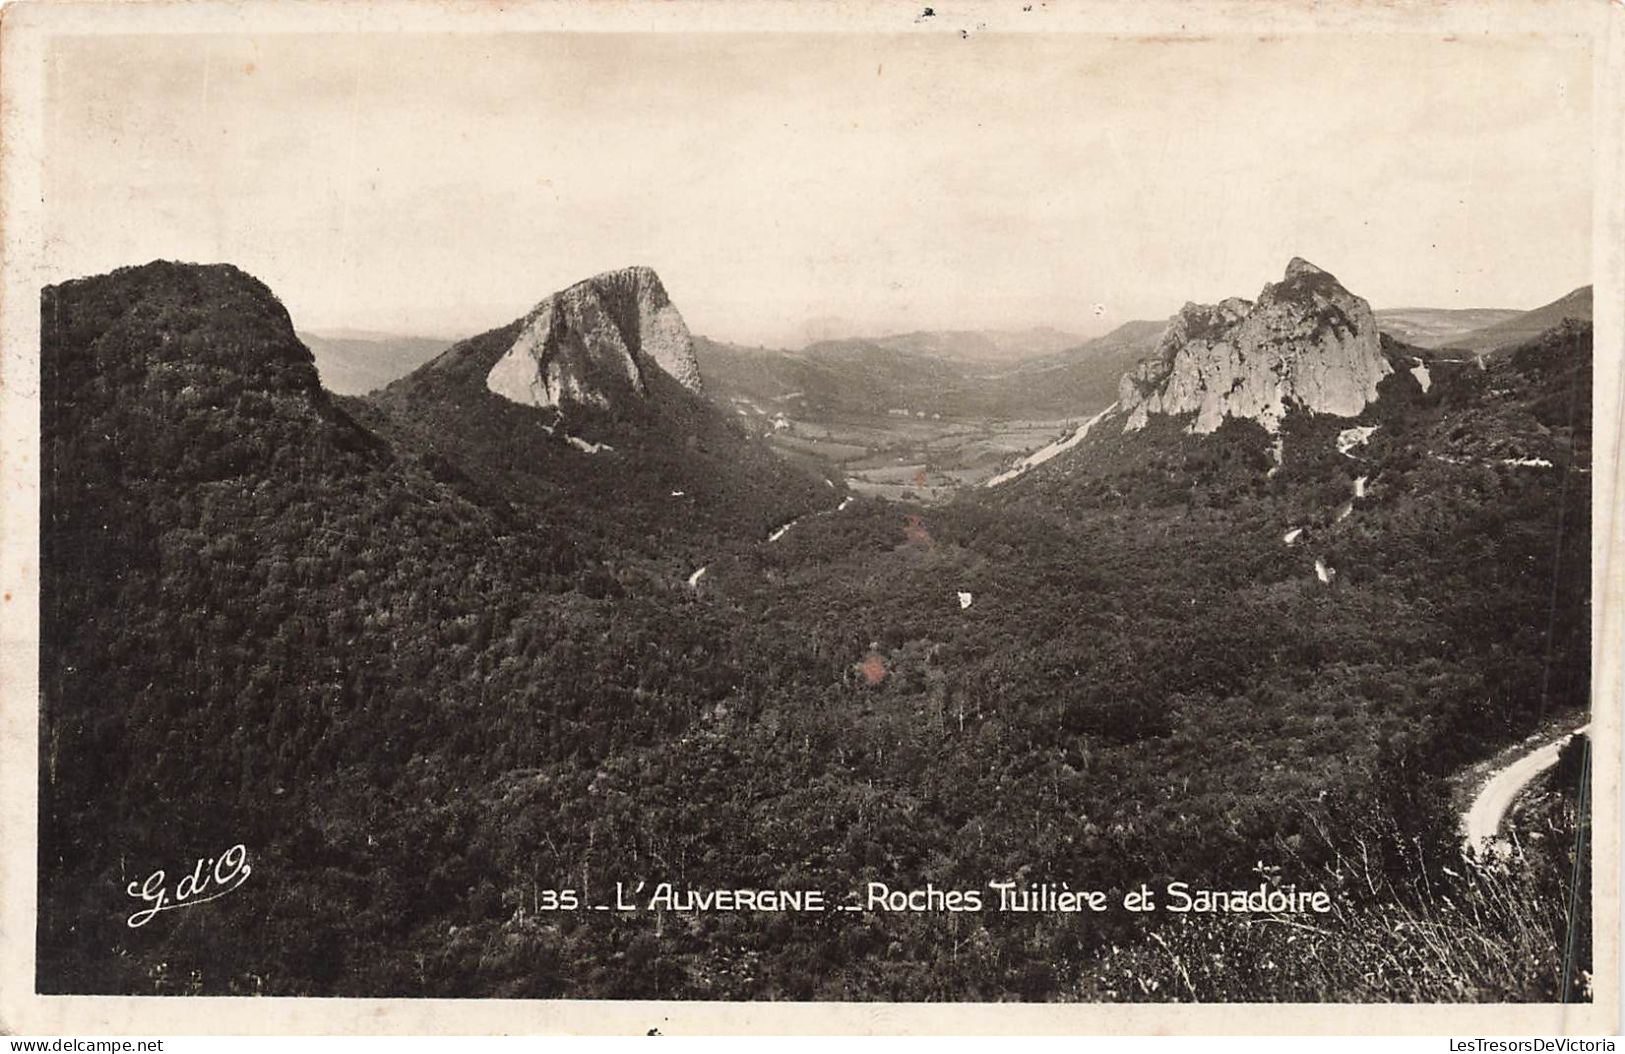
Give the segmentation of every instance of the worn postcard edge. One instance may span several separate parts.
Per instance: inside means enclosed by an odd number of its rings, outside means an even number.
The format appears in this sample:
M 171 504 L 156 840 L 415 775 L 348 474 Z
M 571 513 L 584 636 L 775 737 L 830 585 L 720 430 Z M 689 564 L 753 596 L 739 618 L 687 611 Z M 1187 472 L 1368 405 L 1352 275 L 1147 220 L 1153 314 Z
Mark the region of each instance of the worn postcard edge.
M 1229 4 L 1204 2 L 937 3 L 927 24 L 909 3 L 847 2 L 803 6 L 760 0 L 598 3 L 569 0 L 491 5 L 468 2 L 278 3 L 268 0 L 80 3 L 27 0 L 0 7 L 0 387 L 0 921 L 0 1032 L 12 1034 L 336 1034 L 695 1033 L 1276 1033 L 1599 1034 L 1619 1031 L 1619 773 L 1622 605 L 1625 577 L 1619 557 L 1620 354 L 1625 316 L 1625 4 L 1581 0 L 1563 5 L 1510 0 L 1469 3 L 1363 2 Z M 38 298 L 42 280 L 45 53 L 52 37 L 91 34 L 446 32 L 591 32 L 1091 33 L 1153 38 L 1164 47 L 1201 35 L 1362 33 L 1584 37 L 1594 54 L 1595 467 L 1593 476 L 1594 888 L 1596 1001 L 1588 1005 L 1311 1005 L 1115 1005 L 951 1004 L 187 998 L 37 996 L 34 984 L 37 829 L 39 430 Z

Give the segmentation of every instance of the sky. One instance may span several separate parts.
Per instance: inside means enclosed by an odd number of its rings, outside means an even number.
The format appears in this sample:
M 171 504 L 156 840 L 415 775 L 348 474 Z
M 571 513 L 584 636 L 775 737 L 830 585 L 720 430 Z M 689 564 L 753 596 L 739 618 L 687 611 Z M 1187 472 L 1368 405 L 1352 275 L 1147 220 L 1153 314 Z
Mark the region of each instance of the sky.
M 1589 44 L 1568 38 L 1321 35 L 1148 40 L 1084 34 L 506 34 L 81 37 L 58 39 L 49 55 L 45 170 L 47 275 L 56 281 L 159 258 L 234 263 L 269 284 L 303 330 L 345 327 L 456 338 L 505 324 L 551 292 L 600 271 L 638 263 L 655 267 L 693 331 L 719 339 L 795 347 L 812 337 L 935 329 L 1052 326 L 1092 336 L 1133 318 L 1165 318 L 1186 302 L 1254 295 L 1299 255 L 1332 272 L 1376 307 L 1535 307 L 1590 281 L 1592 92 Z

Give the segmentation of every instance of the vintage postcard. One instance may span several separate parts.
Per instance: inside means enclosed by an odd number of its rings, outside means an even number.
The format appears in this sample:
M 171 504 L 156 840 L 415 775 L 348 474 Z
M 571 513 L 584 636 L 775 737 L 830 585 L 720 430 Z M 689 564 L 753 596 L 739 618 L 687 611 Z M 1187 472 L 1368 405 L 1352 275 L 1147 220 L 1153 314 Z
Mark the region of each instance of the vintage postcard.
M 1618 1016 L 1620 582 L 1617 533 L 1625 8 L 1609 3 L 1222 4 L 294 3 L 12 3 L 0 15 L 4 211 L 0 841 L 0 1029 L 14 1033 L 770 1031 L 1612 1032 Z

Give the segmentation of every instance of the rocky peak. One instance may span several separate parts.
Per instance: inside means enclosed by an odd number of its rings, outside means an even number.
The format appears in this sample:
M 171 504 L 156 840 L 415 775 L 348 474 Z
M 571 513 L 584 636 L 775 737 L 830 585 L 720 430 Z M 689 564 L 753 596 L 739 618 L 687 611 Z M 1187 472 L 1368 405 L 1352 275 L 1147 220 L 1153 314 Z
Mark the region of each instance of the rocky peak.
M 1228 417 L 1255 419 L 1273 433 L 1291 406 L 1310 412 L 1355 417 L 1377 396 L 1376 384 L 1393 370 L 1381 352 L 1379 332 L 1368 302 L 1347 291 L 1331 274 L 1302 259 L 1291 260 L 1280 283 L 1266 284 L 1255 302 L 1230 297 L 1216 305 L 1187 304 L 1170 321 L 1154 356 L 1125 375 L 1119 385 L 1120 404 L 1128 413 L 1127 430 L 1143 428 L 1151 414 L 1196 414 L 1189 430 L 1199 433 L 1212 432 Z
M 655 272 L 649 267 L 636 266 L 597 275 L 546 297 L 523 318 L 516 342 L 495 364 L 487 376 L 488 389 L 519 404 L 558 408 L 572 403 L 607 408 L 621 397 L 647 398 L 651 368 L 662 370 L 691 392 L 701 392 L 701 380 L 690 333 Z

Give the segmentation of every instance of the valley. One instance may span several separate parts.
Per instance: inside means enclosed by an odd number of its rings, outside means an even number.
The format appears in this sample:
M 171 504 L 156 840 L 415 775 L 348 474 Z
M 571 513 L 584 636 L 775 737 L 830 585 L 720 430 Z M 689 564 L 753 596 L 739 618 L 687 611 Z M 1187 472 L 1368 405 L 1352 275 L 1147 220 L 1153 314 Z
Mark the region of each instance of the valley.
M 1072 430 L 1078 423 L 1075 419 L 990 421 L 929 419 L 901 412 L 882 418 L 851 415 L 810 421 L 780 417 L 786 424 L 763 434 L 763 439 L 784 458 L 832 470 L 852 491 L 875 497 L 933 503 L 950 499 L 960 489 L 984 484 L 1012 461 Z
M 1104 336 L 1068 347 L 1066 334 L 1045 331 L 1013 345 L 1008 334 L 918 333 L 876 339 L 823 342 L 797 352 L 742 348 L 699 338 L 695 353 L 714 387 L 712 398 L 786 458 L 844 480 L 855 491 L 877 497 L 933 503 L 947 500 L 960 489 L 984 484 L 1021 458 L 1067 435 L 1114 398 L 1118 378 L 1128 364 L 1152 349 L 1162 324 L 1133 321 Z

